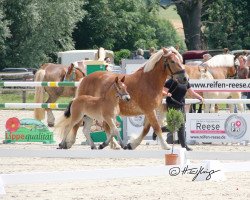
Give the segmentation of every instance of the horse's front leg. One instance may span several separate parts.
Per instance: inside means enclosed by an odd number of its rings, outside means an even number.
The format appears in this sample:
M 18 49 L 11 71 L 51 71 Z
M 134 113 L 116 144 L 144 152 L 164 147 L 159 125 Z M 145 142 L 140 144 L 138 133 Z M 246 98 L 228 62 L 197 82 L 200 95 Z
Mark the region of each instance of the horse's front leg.
M 127 148 L 130 149 L 134 149 L 141 143 L 143 139 L 147 134 L 149 132 L 150 126 L 152 126 L 154 130 L 154 131 L 158 137 L 158 139 L 160 143 L 162 148 L 167 150 L 171 148 L 164 140 L 163 138 L 161 129 L 159 124 L 157 120 L 155 111 L 151 111 L 153 112 L 146 114 L 144 123 L 144 127 L 142 132 L 138 138 L 137 138 L 127 145 Z
M 110 148 L 112 149 L 116 149 L 114 150 L 120 149 L 120 146 L 115 138 L 116 137 L 112 137 L 110 143 Z M 103 124 L 103 128 L 106 134 L 107 139 L 108 137 L 111 133 L 110 134 L 110 129 L 107 123 L 104 121 Z
M 151 126 L 150 125 L 148 120 L 145 116 L 144 122 L 144 126 L 141 134 L 135 139 L 134 139 L 127 144 L 126 149 L 132 150 L 136 148 L 142 141 L 145 136 L 146 136 L 149 131 Z
M 123 148 L 126 146 L 124 145 L 122 140 L 120 136 L 118 128 L 116 126 L 115 121 L 115 117 L 114 119 L 110 118 L 112 119 L 107 118 L 109 119 L 105 119 L 105 120 L 107 124 L 105 125 L 107 129 L 107 125 L 109 127 L 110 131 L 110 133 L 105 135 L 107 136 L 107 140 L 100 145 L 99 148 L 99 149 L 103 149 L 104 147 L 108 146 L 108 144 L 113 140 L 111 139 L 115 140 L 114 137 L 114 136 L 118 136 L 117 137 L 119 141 L 120 146 Z M 108 133 L 107 131 L 106 133 Z

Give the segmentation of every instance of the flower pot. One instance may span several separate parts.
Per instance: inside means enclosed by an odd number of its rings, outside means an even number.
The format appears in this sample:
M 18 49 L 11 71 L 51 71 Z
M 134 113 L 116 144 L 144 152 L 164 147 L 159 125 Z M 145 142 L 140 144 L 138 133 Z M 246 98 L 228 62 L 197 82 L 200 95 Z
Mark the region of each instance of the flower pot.
M 178 154 L 165 154 L 165 165 L 178 165 L 179 163 L 179 159 Z

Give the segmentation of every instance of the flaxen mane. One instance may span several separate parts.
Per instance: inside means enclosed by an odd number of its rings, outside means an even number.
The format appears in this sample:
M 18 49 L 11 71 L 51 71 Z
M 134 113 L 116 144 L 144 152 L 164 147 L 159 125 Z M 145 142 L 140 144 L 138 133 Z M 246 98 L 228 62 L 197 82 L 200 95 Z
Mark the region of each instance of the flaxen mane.
M 233 67 L 234 65 L 234 55 L 228 54 L 219 54 L 221 55 L 217 55 L 213 57 L 207 61 L 202 64 L 203 66 L 216 67 Z
M 157 62 L 160 60 L 163 54 L 163 50 L 162 49 L 160 50 L 156 53 L 151 56 L 145 65 L 144 70 L 144 72 L 148 72 L 152 70 Z M 169 50 L 169 54 L 171 53 L 175 53 L 177 55 L 181 62 L 183 62 L 183 58 L 182 57 L 177 50 L 173 47 L 169 47 L 168 50 Z

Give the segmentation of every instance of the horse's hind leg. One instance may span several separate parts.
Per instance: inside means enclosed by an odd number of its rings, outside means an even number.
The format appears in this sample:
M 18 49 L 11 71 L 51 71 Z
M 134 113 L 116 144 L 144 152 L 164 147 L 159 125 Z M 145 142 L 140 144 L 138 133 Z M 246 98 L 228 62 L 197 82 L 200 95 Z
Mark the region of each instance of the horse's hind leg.
M 46 108 L 47 114 L 47 123 L 49 127 L 54 127 L 55 119 L 54 114 L 53 116 L 52 110 L 48 108 L 47 110 Z
M 72 143 L 70 139 L 68 138 L 70 138 L 70 134 L 71 130 L 73 127 L 71 124 L 66 126 L 65 127 L 63 135 L 65 136 L 63 140 L 59 145 L 59 149 L 67 149 L 71 148 L 71 147 L 74 143 L 74 142 Z
M 90 131 L 91 127 L 93 124 L 93 119 L 89 118 L 88 116 L 84 116 L 83 121 L 84 124 L 83 129 L 82 131 L 86 138 L 88 142 L 91 147 L 91 149 L 97 149 L 97 148 L 94 143 L 90 135 Z
M 47 123 L 49 127 L 54 127 L 55 119 L 54 115 L 53 114 L 51 109 L 49 108 L 46 109 L 47 113 Z M 55 95 L 57 94 L 52 94 L 48 93 L 49 97 L 47 101 L 45 102 L 48 103 L 55 103 L 57 100 L 59 96 Z

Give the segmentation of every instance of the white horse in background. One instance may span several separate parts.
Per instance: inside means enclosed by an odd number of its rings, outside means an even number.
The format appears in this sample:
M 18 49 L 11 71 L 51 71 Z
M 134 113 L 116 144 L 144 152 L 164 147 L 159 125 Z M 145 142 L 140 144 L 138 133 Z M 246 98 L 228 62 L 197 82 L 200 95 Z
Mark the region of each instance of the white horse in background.
M 223 92 L 219 91 L 221 92 L 203 92 L 203 95 L 204 99 L 241 99 L 241 92 Z M 200 67 L 201 76 L 200 79 L 214 79 L 214 78 L 210 72 L 208 71 L 206 67 Z M 204 107 L 204 112 L 207 113 L 215 113 L 215 104 L 205 104 Z M 241 113 L 244 112 L 244 107 L 242 103 L 239 103 L 237 108 Z M 234 104 L 229 104 L 230 112 L 231 113 L 235 112 L 234 111 Z

